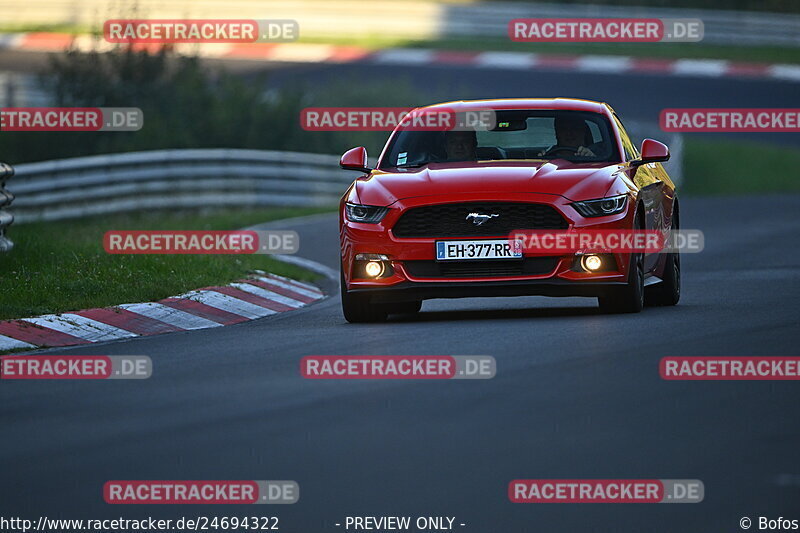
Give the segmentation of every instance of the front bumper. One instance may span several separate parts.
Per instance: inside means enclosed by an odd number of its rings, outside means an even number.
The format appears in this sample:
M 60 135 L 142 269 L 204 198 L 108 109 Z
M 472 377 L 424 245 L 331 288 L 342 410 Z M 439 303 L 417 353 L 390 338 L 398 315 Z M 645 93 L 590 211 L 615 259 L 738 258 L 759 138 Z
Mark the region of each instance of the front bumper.
M 492 297 L 537 295 L 562 297 L 569 296 L 597 297 L 606 295 L 612 288 L 624 285 L 626 281 L 585 281 L 580 283 L 556 278 L 552 279 L 490 281 L 483 280 L 479 282 L 471 281 L 428 282 L 424 283 L 407 281 L 383 287 L 356 285 L 349 292 L 368 293 L 372 302 L 389 303 L 442 298 Z
M 525 253 L 526 264 L 536 264 L 533 268 L 525 268 L 515 272 L 498 270 L 495 275 L 490 271 L 470 275 L 469 269 L 461 269 L 457 275 L 438 272 L 435 262 L 435 241 L 445 240 L 507 238 L 507 235 L 473 237 L 433 238 L 397 238 L 391 229 L 405 210 L 415 207 L 439 203 L 458 203 L 474 201 L 495 201 L 541 203 L 552 205 L 564 218 L 571 229 L 587 228 L 598 229 L 631 229 L 633 225 L 634 202 L 628 202 L 628 208 L 622 213 L 605 217 L 584 218 L 561 196 L 537 193 L 508 195 L 497 193 L 477 197 L 466 195 L 439 197 L 431 196 L 410 198 L 395 202 L 381 224 L 352 223 L 341 213 L 341 232 L 342 267 L 347 290 L 353 292 L 370 293 L 372 301 L 398 301 L 485 296 L 545 295 L 550 296 L 602 296 L 611 288 L 625 283 L 628 276 L 628 254 L 613 254 L 615 266 L 610 270 L 592 273 L 576 267 L 578 255 L 574 254 L 555 256 L 542 253 Z M 377 279 L 358 278 L 358 269 L 354 269 L 354 257 L 360 253 L 382 254 L 390 258 L 391 268 L 387 276 Z

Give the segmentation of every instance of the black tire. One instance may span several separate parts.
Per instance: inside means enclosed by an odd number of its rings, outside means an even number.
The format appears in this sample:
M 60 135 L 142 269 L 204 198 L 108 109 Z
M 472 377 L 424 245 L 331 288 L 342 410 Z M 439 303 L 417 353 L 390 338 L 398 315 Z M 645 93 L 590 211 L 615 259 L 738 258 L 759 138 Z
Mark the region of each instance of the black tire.
M 422 304 L 422 300 L 416 300 L 418 301 L 403 302 L 396 304 L 391 307 L 391 314 L 416 314 L 421 310 Z
M 609 291 L 606 295 L 598 297 L 599 308 L 603 311 L 609 313 L 639 313 L 644 307 L 644 253 L 633 253 L 629 255 L 630 261 L 629 275 L 627 284 L 621 287 L 615 287 Z M 640 220 L 638 213 L 636 219 L 636 230 L 642 229 L 643 225 Z
M 662 282 L 647 288 L 645 292 L 645 303 L 649 306 L 674 306 L 679 302 L 681 290 L 681 277 L 680 252 L 673 252 L 666 255 L 664 271 L 662 278 Z M 679 229 L 679 212 L 676 211 L 673 221 L 672 228 L 675 230 Z
M 368 294 L 350 293 L 346 290 L 346 285 L 343 274 L 340 272 L 340 286 L 342 310 L 345 318 L 349 323 L 355 323 L 382 322 L 386 320 L 388 314 L 385 307 L 370 302 Z
M 667 254 L 666 263 L 662 282 L 647 288 L 645 295 L 645 301 L 647 306 L 674 306 L 680 301 L 680 256 L 678 252 Z

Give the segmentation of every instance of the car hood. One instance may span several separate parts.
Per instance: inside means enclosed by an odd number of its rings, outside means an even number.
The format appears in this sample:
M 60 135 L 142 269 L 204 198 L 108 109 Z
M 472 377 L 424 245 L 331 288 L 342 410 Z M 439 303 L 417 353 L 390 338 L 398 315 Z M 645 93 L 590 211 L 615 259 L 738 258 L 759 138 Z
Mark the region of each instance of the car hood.
M 399 200 L 414 197 L 455 194 L 506 193 L 537 193 L 558 195 L 574 201 L 603 197 L 620 173 L 622 165 L 603 163 L 573 163 L 562 159 L 546 162 L 502 162 L 460 164 L 446 163 L 435 163 L 419 169 L 398 169 L 390 172 L 374 171 L 370 176 L 357 180 L 356 189 L 359 202 L 369 205 L 389 205 Z

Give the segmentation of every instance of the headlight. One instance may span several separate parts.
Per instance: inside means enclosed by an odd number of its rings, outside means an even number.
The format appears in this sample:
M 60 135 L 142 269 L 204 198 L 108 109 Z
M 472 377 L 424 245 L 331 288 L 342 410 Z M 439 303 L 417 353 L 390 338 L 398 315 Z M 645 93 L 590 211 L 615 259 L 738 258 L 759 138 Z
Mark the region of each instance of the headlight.
M 623 211 L 626 207 L 627 195 L 620 195 L 620 196 L 577 202 L 571 204 L 583 217 L 596 217 L 617 214 Z
M 371 223 L 377 223 L 381 221 L 388 211 L 387 207 L 365 205 L 346 203 L 345 206 L 346 216 L 348 220 L 352 222 Z

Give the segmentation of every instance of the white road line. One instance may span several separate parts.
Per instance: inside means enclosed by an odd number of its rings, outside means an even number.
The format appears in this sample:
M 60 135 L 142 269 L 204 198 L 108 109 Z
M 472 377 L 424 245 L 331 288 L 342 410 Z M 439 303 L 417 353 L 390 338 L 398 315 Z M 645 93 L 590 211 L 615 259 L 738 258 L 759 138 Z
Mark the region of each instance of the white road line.
M 211 290 L 199 290 L 190 292 L 178 297 L 185 298 L 200 302 L 215 308 L 223 310 L 250 319 L 255 319 L 276 313 L 276 311 L 236 298 L 226 294 Z
M 190 313 L 154 302 L 146 302 L 148 303 L 124 304 L 117 306 L 129 311 L 153 318 L 185 330 L 191 330 L 222 326 L 222 324 Z
M 720 76 L 725 74 L 728 68 L 728 62 L 720 60 L 707 60 L 685 59 L 679 59 L 673 64 L 672 74 L 681 75 Z
M 475 64 L 480 67 L 497 68 L 528 69 L 534 66 L 537 58 L 536 54 L 519 52 L 485 52 L 477 55 Z
M 624 72 L 630 70 L 632 66 L 632 61 L 630 57 L 622 56 L 601 56 L 587 55 L 585 56 L 580 56 L 576 62 L 576 68 L 581 71 L 598 72 Z
M 26 348 L 35 348 L 36 346 L 13 338 L 2 335 L 0 335 L 0 350 L 8 350 Z
M 778 64 L 769 67 L 768 72 L 771 77 L 779 79 L 794 81 L 800 81 L 800 66 L 796 65 Z
M 373 62 L 392 64 L 423 64 L 432 63 L 434 56 L 434 51 L 426 49 L 387 49 L 376 52 L 372 57 Z
M 321 293 L 305 289 L 285 282 L 278 279 L 267 277 L 258 276 L 254 278 L 264 282 L 271 283 L 280 287 L 295 291 L 299 294 L 313 298 L 318 299 L 323 295 Z
M 80 51 L 87 52 L 95 50 L 101 52 L 107 52 L 112 50 L 118 45 L 108 42 L 103 39 L 99 39 L 94 36 L 88 35 L 79 35 L 74 37 L 73 42 L 73 46 Z
M 20 47 L 26 34 L 22 33 L 0 34 L 0 49 L 14 49 Z
M 78 315 L 69 313 L 65 313 L 60 315 L 50 314 L 37 317 L 21 319 L 24 321 L 45 327 L 92 342 L 99 342 L 124 338 L 138 337 L 137 334 L 85 317 Z
M 176 51 L 188 55 L 192 55 L 196 52 L 203 57 L 223 57 L 230 53 L 233 48 L 232 43 L 203 43 L 199 44 L 191 43 L 176 44 L 175 47 Z
M 298 62 L 323 62 L 329 59 L 334 53 L 334 47 L 330 45 L 318 44 L 285 44 L 276 46 L 270 50 L 266 58 L 271 61 Z
M 302 302 L 260 287 L 246 283 L 233 283 L 229 285 L 245 292 L 292 307 L 297 308 L 306 305 Z

